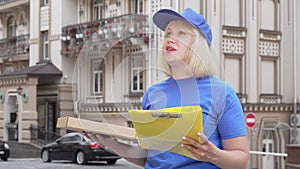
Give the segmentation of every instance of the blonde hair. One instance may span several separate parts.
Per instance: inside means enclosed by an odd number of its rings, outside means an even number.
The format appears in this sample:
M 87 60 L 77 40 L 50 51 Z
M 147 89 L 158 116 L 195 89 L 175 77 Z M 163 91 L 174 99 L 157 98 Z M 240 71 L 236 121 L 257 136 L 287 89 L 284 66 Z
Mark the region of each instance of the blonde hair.
M 190 69 L 194 75 L 194 77 L 200 78 L 208 76 L 213 76 L 215 73 L 215 66 L 211 52 L 206 39 L 199 30 L 195 28 L 190 24 L 184 21 L 180 20 L 174 20 L 169 23 L 165 30 L 169 30 L 168 29 L 172 24 L 176 24 L 177 28 L 181 28 L 187 32 L 187 33 L 191 34 L 193 38 L 193 42 L 191 47 L 189 48 L 188 55 L 191 57 L 188 57 L 186 63 L 190 68 Z M 165 71 L 166 76 L 171 76 L 172 73 L 169 65 L 166 63 L 165 58 L 165 51 L 164 53 L 165 46 L 163 42 L 162 49 L 162 66 Z M 164 41 L 167 40 L 165 36 Z

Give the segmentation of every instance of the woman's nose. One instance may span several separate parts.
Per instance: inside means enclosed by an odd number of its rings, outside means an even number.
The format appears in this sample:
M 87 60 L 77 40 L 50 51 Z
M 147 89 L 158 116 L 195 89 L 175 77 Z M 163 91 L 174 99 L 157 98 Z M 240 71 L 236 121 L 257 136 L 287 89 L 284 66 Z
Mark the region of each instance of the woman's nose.
M 175 43 L 175 38 L 170 36 L 168 37 L 167 38 L 167 42 L 170 43 Z

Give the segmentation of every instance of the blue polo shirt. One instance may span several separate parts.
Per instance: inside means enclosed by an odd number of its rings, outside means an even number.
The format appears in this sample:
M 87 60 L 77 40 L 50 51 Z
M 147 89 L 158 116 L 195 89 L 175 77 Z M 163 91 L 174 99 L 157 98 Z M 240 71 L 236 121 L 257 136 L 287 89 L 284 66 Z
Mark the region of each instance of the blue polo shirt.
M 150 110 L 161 109 L 170 107 L 185 106 L 200 105 L 202 109 L 203 125 L 204 133 L 211 142 L 219 148 L 223 150 L 222 141 L 223 140 L 247 135 L 244 120 L 244 116 L 241 105 L 234 90 L 226 83 L 214 77 L 196 78 L 189 78 L 176 80 L 171 77 L 150 87 L 143 96 L 142 106 L 144 110 Z M 191 169 L 195 168 L 212 169 L 220 168 L 213 164 L 199 161 L 171 152 L 166 152 L 155 150 L 148 150 L 148 155 L 145 167 L 147 169 L 167 169 L 182 168 Z

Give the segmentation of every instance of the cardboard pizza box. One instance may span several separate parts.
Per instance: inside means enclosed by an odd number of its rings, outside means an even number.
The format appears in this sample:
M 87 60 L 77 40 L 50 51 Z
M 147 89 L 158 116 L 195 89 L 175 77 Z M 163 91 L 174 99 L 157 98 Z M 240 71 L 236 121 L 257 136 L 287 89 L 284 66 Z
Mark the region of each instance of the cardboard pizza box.
M 92 120 L 82 119 L 71 117 L 62 117 L 58 119 L 56 128 L 64 128 L 69 130 L 83 132 L 83 131 L 88 132 L 97 133 L 107 135 L 114 136 L 118 138 L 132 141 L 136 141 L 135 129 L 123 126 L 106 123 L 93 121 Z

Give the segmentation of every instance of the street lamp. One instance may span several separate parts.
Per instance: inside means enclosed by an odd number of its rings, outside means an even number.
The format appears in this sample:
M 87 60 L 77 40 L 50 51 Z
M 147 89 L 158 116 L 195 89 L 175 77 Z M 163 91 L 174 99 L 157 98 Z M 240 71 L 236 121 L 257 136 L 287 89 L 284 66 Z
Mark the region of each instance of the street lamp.
M 21 95 L 23 90 L 24 89 L 20 86 L 18 86 L 17 89 L 16 89 L 18 94 Z

